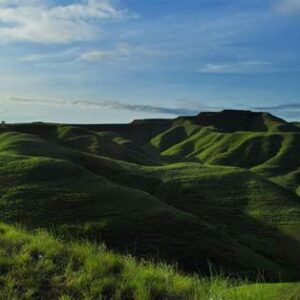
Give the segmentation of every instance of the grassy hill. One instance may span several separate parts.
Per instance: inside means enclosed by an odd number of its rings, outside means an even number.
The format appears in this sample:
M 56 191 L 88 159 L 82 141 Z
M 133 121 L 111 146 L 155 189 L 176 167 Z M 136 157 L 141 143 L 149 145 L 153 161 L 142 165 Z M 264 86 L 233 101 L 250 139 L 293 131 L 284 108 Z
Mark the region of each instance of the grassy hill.
M 300 146 L 300 133 L 296 123 L 291 124 L 284 121 L 269 114 L 263 113 L 254 113 L 246 111 L 224 111 L 220 113 L 203 113 L 196 117 L 182 118 L 179 120 L 175 120 L 171 128 L 150 140 L 146 148 L 155 150 L 164 160 L 169 161 L 195 160 L 208 164 L 234 166 L 249 169 L 255 173 L 267 178 L 280 185 L 297 193 L 299 192 L 299 174 L 300 162 L 297 153 Z
M 180 117 L 173 120 L 137 120 L 130 124 L 86 125 L 48 124 L 43 123 L 2 125 L 0 129 L 0 221 L 12 224 L 23 224 L 31 229 L 40 228 L 51 229 L 55 235 L 62 237 L 70 236 L 99 243 L 105 242 L 109 248 L 143 258 L 177 264 L 179 269 L 204 275 L 209 274 L 211 265 L 225 273 L 255 279 L 258 273 L 263 274 L 265 281 L 300 280 L 300 200 L 299 196 L 300 186 L 300 132 L 297 126 L 268 114 L 245 111 L 224 111 L 219 113 L 203 113 L 194 117 Z
M 232 239 L 226 232 L 221 233 L 213 226 L 195 213 L 186 211 L 176 207 L 175 203 L 168 204 L 164 198 L 159 198 L 160 191 L 156 196 L 142 190 L 147 181 L 140 187 L 130 187 L 130 182 L 125 182 L 121 185 L 112 181 L 121 182 L 123 176 L 131 177 L 132 170 L 136 169 L 136 177 L 140 173 L 139 182 L 143 182 L 143 175 L 149 182 L 154 177 L 152 184 L 155 189 L 162 189 L 165 185 L 162 179 L 165 169 L 153 167 L 142 169 L 136 165 L 124 165 L 132 168 L 122 175 L 122 163 L 113 161 L 96 161 L 93 165 L 98 168 L 92 172 L 73 162 L 76 154 L 78 161 L 81 154 L 61 147 L 52 145 L 38 138 L 24 134 L 14 133 L 7 133 L 2 135 L 1 146 L 1 160 L 6 163 L 1 165 L 1 188 L 0 215 L 2 220 L 11 223 L 22 223 L 32 227 L 39 227 L 54 228 L 59 234 L 70 234 L 99 241 L 104 241 L 110 246 L 121 251 L 129 251 L 137 256 L 160 258 L 173 262 L 177 262 L 183 269 L 192 270 L 199 268 L 204 272 L 208 271 L 208 260 L 217 265 L 229 271 L 250 271 L 254 274 L 257 269 L 264 269 L 275 276 L 282 268 L 278 265 L 259 255 Z M 100 175 L 106 169 L 106 178 Z M 84 155 L 81 160 L 85 166 Z
M 139 145 L 115 133 L 103 132 L 96 132 L 76 127 L 68 126 L 62 126 L 58 128 L 58 142 L 64 146 L 100 156 L 108 156 L 114 159 L 127 161 L 142 164 L 155 164 L 156 161 L 154 156 L 147 152 Z

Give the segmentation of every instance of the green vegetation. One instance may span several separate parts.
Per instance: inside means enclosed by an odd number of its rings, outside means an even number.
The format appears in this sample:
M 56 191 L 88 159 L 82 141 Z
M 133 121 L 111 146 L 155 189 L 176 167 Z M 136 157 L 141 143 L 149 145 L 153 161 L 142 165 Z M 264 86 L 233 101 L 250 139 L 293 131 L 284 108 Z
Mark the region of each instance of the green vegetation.
M 43 231 L 38 231 L 31 234 L 4 224 L 0 224 L 0 280 L 1 286 L 0 295 L 1 299 L 47 299 L 51 300 L 60 299 L 190 299 L 222 299 L 226 300 L 243 299 L 247 300 L 266 299 L 280 300 L 283 294 L 285 299 L 298 299 L 300 288 L 298 284 L 263 285 L 259 284 L 245 285 L 245 283 L 220 277 L 215 277 L 200 279 L 195 276 L 187 276 L 179 273 L 173 268 L 161 263 L 157 265 L 143 260 L 138 262 L 132 257 L 118 255 L 108 250 L 102 245 L 94 245 L 86 242 L 62 241 L 55 239 Z
M 108 132 L 100 133 L 91 131 L 84 129 L 68 126 L 62 126 L 58 128 L 58 137 L 61 144 L 74 149 L 97 155 L 104 156 L 108 156 L 114 159 L 127 161 L 135 163 L 148 164 L 155 164 L 155 158 L 151 154 L 146 152 L 142 147 L 135 143 L 119 135 L 112 133 L 106 133 Z
M 44 234 L 45 238 L 62 247 L 69 247 L 65 239 L 84 239 L 99 245 L 105 243 L 110 249 L 155 263 L 164 262 L 177 265 L 178 270 L 208 276 L 213 265 L 217 273 L 234 274 L 234 278 L 242 278 L 241 282 L 221 279 L 210 282 L 178 275 L 171 267 L 150 265 L 158 272 L 168 272 L 169 276 L 178 276 L 189 283 L 188 293 L 195 296 L 200 291 L 206 297 L 212 294 L 213 286 L 217 285 L 218 292 L 222 291 L 222 297 L 229 297 L 257 293 L 257 297 L 248 299 L 274 299 L 283 293 L 295 299 L 298 287 L 291 284 L 249 285 L 244 280 L 256 281 L 258 274 L 267 282 L 300 281 L 300 239 L 300 131 L 296 124 L 290 124 L 269 114 L 233 111 L 226 111 L 219 113 L 205 113 L 195 117 L 183 117 L 172 120 L 141 120 L 122 125 L 68 125 L 36 123 L 3 125 L 0 129 L 0 221 L 12 224 L 22 224 L 31 230 L 42 228 L 50 231 L 62 241 L 58 241 Z M 171 294 L 179 287 L 162 285 L 161 289 L 170 292 L 167 296 L 187 298 L 187 294 Z M 70 247 L 85 247 L 91 249 L 98 246 L 80 245 L 70 241 Z M 121 294 L 124 282 L 120 280 L 115 292 Z M 133 292 L 139 294 L 143 287 L 140 282 Z M 131 258 L 114 255 L 122 260 L 133 262 Z M 127 284 L 132 285 L 136 278 L 130 277 Z M 87 257 L 98 250 L 88 250 Z M 7 228 L 8 232 L 17 232 L 14 228 Z M 36 234 L 29 237 L 34 244 Z M 29 235 L 18 231 L 20 237 Z M 97 294 L 83 294 L 88 298 Z M 135 266 L 143 267 L 138 262 Z

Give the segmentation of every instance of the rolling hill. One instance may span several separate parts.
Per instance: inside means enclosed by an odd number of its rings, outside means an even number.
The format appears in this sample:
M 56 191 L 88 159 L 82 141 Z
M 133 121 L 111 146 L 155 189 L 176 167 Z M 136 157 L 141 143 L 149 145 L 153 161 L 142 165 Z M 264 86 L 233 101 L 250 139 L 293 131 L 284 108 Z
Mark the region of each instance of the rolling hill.
M 175 263 L 183 270 L 207 274 L 211 264 L 219 270 L 255 279 L 259 272 L 269 281 L 300 280 L 300 199 L 298 195 L 300 188 L 300 129 L 295 125 L 265 113 L 226 110 L 222 112 L 202 113 L 193 117 L 180 117 L 173 120 L 137 120 L 129 124 L 80 125 L 35 123 L 31 124 L 7 124 L 0 127 L 0 220 L 12 224 L 22 224 L 32 229 L 41 227 L 53 230 L 58 236 L 71 236 L 107 244 L 109 248 L 132 255 Z

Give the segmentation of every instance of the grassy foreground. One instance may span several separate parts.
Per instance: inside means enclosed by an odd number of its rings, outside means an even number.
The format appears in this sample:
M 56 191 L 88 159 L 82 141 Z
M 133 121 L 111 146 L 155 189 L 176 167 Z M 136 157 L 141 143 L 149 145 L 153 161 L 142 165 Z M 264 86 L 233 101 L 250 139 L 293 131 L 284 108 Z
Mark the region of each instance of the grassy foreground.
M 96 245 L 86 242 L 59 241 L 43 231 L 37 231 L 33 233 L 28 233 L 21 229 L 0 223 L 0 299 L 7 299 L 129 299 L 208 299 L 212 300 L 227 299 L 300 299 L 300 284 L 254 284 L 248 285 L 244 282 L 234 281 L 225 278 L 217 277 L 202 279 L 195 276 L 186 276 L 177 272 L 175 268 L 162 264 L 154 264 L 149 262 L 137 261 L 129 256 L 122 256 L 109 251 L 103 246 Z

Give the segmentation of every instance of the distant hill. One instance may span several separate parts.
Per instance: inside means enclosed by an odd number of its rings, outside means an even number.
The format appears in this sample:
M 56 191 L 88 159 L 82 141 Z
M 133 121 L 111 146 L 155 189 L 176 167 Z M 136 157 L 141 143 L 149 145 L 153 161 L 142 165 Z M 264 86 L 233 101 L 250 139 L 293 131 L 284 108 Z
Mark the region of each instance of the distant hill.
M 200 113 L 197 117 L 195 121 L 200 125 L 205 126 L 214 126 L 219 129 L 225 132 L 247 131 L 266 132 L 290 132 L 299 131 L 294 125 L 287 122 L 268 113 L 257 112 L 238 110 L 226 110 L 216 113 L 215 112 L 209 113 Z
M 0 220 L 10 223 L 21 223 L 31 228 L 50 228 L 60 235 L 70 235 L 105 243 L 111 248 L 140 257 L 149 257 L 170 262 L 176 262 L 181 269 L 207 274 L 211 264 L 226 271 L 255 278 L 258 272 L 263 273 L 267 280 L 300 279 L 300 197 L 300 128 L 268 113 L 226 110 L 221 112 L 202 113 L 197 116 L 155 120 L 137 120 L 129 124 L 77 125 L 65 124 L 3 124 L 0 130 Z

